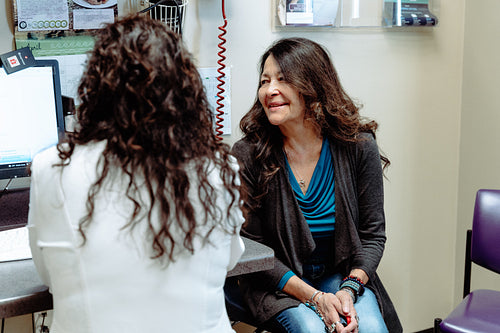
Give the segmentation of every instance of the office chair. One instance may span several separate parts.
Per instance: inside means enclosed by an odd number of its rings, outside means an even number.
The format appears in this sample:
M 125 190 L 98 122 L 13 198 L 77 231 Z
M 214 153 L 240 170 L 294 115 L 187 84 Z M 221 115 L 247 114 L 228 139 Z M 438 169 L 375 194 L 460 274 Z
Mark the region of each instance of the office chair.
M 500 332 L 500 291 L 481 289 L 470 291 L 471 277 L 471 266 L 472 262 L 496 273 L 500 273 L 500 190 L 490 190 L 482 189 L 477 192 L 474 211 L 472 230 L 467 230 L 466 253 L 465 261 L 463 299 L 461 303 L 444 319 L 436 318 L 434 322 L 434 332 L 455 333 L 483 333 Z
M 266 332 L 263 328 L 259 328 L 247 307 L 246 306 L 243 299 L 238 285 L 238 281 L 236 277 L 227 277 L 225 283 L 224 288 L 226 309 L 231 322 L 232 326 L 236 325 L 238 323 L 242 322 L 252 326 L 256 327 L 255 333 L 261 333 Z

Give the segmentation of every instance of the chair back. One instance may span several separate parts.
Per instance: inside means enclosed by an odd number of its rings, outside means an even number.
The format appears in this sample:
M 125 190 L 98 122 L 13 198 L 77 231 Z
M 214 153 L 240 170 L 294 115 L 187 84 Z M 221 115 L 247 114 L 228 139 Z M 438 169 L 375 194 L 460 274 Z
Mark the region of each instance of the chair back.
M 482 189 L 477 192 L 474 211 L 472 231 L 471 258 L 473 262 L 483 267 L 498 273 L 500 273 L 500 190 Z

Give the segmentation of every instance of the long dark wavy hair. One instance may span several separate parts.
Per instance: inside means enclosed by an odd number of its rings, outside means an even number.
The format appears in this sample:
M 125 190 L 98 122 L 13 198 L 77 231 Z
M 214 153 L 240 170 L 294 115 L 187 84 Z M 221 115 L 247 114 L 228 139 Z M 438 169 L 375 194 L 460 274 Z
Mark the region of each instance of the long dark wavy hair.
M 259 65 L 260 75 L 262 74 L 266 60 L 271 56 L 276 60 L 285 81 L 295 87 L 303 98 L 306 106 L 305 117 L 319 128 L 322 136 L 327 137 L 336 144 L 343 145 L 362 140 L 360 133 L 367 132 L 374 136 L 378 125 L 375 121 L 361 117 L 359 113 L 360 106 L 355 103 L 348 95 L 342 86 L 335 68 L 326 49 L 317 43 L 305 38 L 287 38 L 276 41 L 262 56 Z M 257 197 L 265 195 L 268 182 L 280 168 L 279 163 L 273 156 L 278 156 L 278 152 L 282 151 L 283 145 L 282 135 L 278 126 L 274 126 L 269 122 L 262 105 L 258 99 L 258 89 L 255 101 L 249 112 L 245 114 L 240 123 L 240 127 L 246 139 L 256 144 L 255 158 L 263 169 L 258 182 L 260 188 Z M 391 163 L 385 156 L 381 155 L 381 162 L 384 168 Z
M 96 196 L 106 180 L 110 178 L 116 170 L 121 170 L 128 184 L 124 198 L 132 201 L 134 209 L 126 226 L 132 228 L 141 220 L 140 216 L 146 216 L 154 259 L 162 257 L 175 261 L 174 250 L 182 246 L 193 253 L 193 239 L 200 235 L 200 226 L 209 226 L 202 236 L 206 239 L 216 225 L 222 225 L 227 232 L 235 232 L 237 227 L 229 222 L 230 211 L 240 205 L 238 198 L 239 187 L 227 145 L 217 139 L 213 130 L 213 114 L 209 106 L 201 79 L 190 55 L 183 45 L 180 36 L 171 31 L 163 24 L 144 15 L 136 14 L 122 19 L 100 30 L 78 90 L 81 103 L 77 111 L 77 124 L 75 132 L 68 134 L 66 142 L 57 146 L 63 167 L 69 164 L 76 146 L 106 140 L 106 145 L 98 164 L 98 178 L 88 191 L 87 213 L 78 224 L 85 245 L 85 227 L 92 222 Z M 208 174 L 214 166 L 219 168 L 222 185 L 233 200 L 225 213 L 216 204 L 217 197 L 227 195 L 215 189 L 209 181 Z M 204 216 L 197 216 L 188 194 L 191 186 L 196 186 L 199 201 L 204 209 Z M 182 242 L 174 238 L 171 226 L 179 227 L 183 236 Z M 148 195 L 147 206 L 137 195 L 144 187 Z M 153 207 L 159 207 L 159 225 L 153 223 Z M 195 171 L 196 185 L 188 175 L 187 168 Z M 213 225 L 207 224 L 213 220 Z

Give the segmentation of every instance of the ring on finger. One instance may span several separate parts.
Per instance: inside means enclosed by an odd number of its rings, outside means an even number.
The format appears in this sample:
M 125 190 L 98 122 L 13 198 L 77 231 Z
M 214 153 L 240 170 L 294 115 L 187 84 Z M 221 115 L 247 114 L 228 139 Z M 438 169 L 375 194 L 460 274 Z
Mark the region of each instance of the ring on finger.
M 330 326 L 330 329 L 329 327 L 328 331 L 330 333 L 336 332 L 336 327 L 338 324 L 342 324 L 343 323 L 339 320 L 335 322 Z

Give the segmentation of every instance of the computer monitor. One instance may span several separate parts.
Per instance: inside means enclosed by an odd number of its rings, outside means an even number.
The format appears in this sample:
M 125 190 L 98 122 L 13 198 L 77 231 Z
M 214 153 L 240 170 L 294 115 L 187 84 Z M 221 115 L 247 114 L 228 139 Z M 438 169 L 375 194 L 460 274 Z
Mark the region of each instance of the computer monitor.
M 4 69 L 0 67 L 0 179 L 5 179 L 29 176 L 29 167 L 34 156 L 39 152 L 58 143 L 64 137 L 64 120 L 58 62 L 54 60 L 37 60 L 34 66 L 7 75 Z

